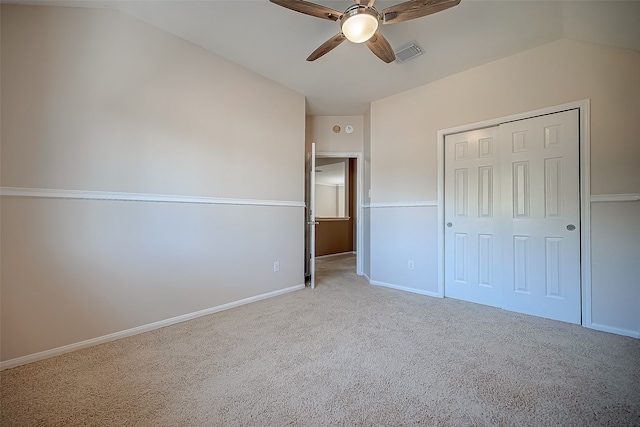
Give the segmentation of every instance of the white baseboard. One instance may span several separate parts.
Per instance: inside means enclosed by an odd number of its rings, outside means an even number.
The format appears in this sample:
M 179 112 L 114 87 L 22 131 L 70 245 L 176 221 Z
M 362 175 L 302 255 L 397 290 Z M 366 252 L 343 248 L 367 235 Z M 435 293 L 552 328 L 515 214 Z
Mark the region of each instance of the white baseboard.
M 415 202 L 373 202 L 366 205 L 365 207 L 373 209 L 376 208 L 403 208 L 426 207 L 438 207 L 438 201 L 417 201 Z
M 363 271 L 363 274 L 362 274 L 365 279 L 366 279 L 369 284 L 371 284 L 371 280 L 369 276 L 365 273 Z
M 437 292 L 426 291 L 413 288 L 410 288 L 396 285 L 383 282 L 369 280 L 369 283 L 376 286 L 380 286 L 403 291 L 439 298 L 439 296 Z
M 348 251 L 344 252 L 332 254 L 329 254 L 315 257 L 316 260 L 321 259 L 329 258 L 339 256 L 350 254 L 354 254 L 355 256 L 356 252 L 354 251 Z
M 124 338 L 139 334 L 193 319 L 262 300 L 306 288 L 304 284 L 291 287 L 255 296 L 232 302 L 218 306 L 179 316 L 145 325 L 75 343 L 52 349 L 0 362 L 0 370 L 8 369 L 70 352 Z
M 612 333 L 614 334 L 626 336 L 638 339 L 640 339 L 640 332 L 638 331 L 631 330 L 620 328 L 612 327 L 595 323 L 591 323 L 590 325 L 582 325 L 588 328 L 600 331 Z

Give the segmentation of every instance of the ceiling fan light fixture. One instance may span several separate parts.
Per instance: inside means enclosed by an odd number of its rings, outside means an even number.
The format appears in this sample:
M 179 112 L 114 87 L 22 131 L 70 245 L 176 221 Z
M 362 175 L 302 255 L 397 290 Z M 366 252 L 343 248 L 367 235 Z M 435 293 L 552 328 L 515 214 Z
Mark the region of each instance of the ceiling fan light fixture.
M 376 10 L 371 7 L 366 7 L 355 5 L 348 9 L 343 15 L 340 22 L 342 32 L 347 39 L 355 43 L 362 43 L 367 41 L 374 35 L 377 30 L 379 22 L 379 15 Z

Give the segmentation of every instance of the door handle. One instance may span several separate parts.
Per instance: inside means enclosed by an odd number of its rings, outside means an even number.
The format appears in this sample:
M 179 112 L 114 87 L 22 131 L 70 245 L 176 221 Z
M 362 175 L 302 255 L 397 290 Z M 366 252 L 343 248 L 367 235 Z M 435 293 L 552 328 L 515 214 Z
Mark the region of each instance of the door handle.
M 569 231 L 574 231 L 576 228 L 576 226 L 572 224 L 570 224 L 566 226 L 566 229 Z
M 447 227 L 451 228 L 453 224 L 450 222 L 449 222 L 445 225 L 447 225 Z
M 306 224 L 311 225 L 317 225 L 320 223 L 316 221 L 310 221 Z

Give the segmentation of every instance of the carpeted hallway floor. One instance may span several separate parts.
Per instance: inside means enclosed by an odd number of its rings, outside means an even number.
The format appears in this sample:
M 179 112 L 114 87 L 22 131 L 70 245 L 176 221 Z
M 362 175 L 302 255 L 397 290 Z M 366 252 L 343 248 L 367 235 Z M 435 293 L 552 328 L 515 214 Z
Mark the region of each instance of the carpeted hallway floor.
M 595 331 L 576 326 L 449 299 L 439 299 L 368 285 L 364 279 L 355 275 L 355 256 L 348 255 L 318 260 L 317 289 L 299 291 L 121 340 L 0 372 L 0 425 L 5 426 L 123 426 L 216 426 L 220 425 L 295 426 L 354 425 L 551 426 L 640 425 L 640 340 Z

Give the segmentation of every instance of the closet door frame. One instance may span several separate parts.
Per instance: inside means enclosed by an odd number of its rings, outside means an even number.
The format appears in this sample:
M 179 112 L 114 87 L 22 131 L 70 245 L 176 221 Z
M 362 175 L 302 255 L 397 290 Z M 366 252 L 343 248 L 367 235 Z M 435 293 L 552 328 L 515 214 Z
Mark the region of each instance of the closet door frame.
M 582 326 L 592 327 L 591 310 L 591 249 L 590 238 L 591 234 L 590 213 L 590 99 L 585 99 L 579 101 L 502 117 L 441 130 L 437 132 L 438 154 L 438 247 L 438 297 L 444 297 L 445 278 L 444 271 L 445 265 L 444 250 L 445 240 L 444 236 L 445 224 L 444 210 L 445 204 L 444 174 L 445 162 L 444 158 L 445 144 L 445 137 L 450 134 L 470 131 L 488 127 L 498 126 L 504 123 L 552 114 L 577 108 L 579 116 L 579 157 L 580 179 L 580 218 L 581 222 L 580 257 Z

